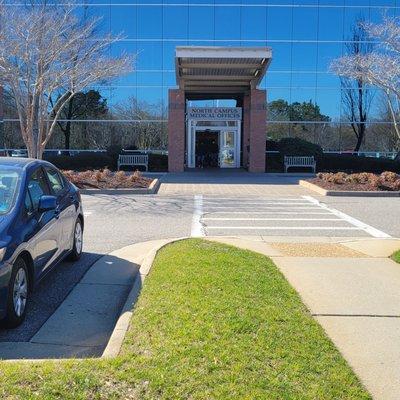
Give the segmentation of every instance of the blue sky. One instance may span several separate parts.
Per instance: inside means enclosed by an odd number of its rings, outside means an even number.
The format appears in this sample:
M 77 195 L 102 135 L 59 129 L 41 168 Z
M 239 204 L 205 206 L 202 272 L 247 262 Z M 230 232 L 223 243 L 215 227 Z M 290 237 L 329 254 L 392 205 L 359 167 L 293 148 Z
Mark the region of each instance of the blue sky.
M 282 98 L 290 102 L 311 100 L 319 104 L 322 112 L 338 119 L 341 113 L 341 93 L 338 79 L 328 72 L 330 61 L 343 53 L 344 42 L 349 39 L 351 26 L 360 17 L 373 21 L 379 21 L 385 8 L 389 14 L 397 14 L 400 8 L 396 0 L 272 0 L 193 0 L 179 1 L 143 0 L 139 2 L 120 0 L 110 2 L 91 0 L 87 8 L 88 14 L 102 16 L 102 30 L 124 34 L 124 39 L 112 47 L 112 54 L 118 54 L 123 50 L 137 55 L 136 72 L 115 81 L 109 89 L 102 91 L 112 105 L 132 96 L 151 103 L 167 102 L 167 89 L 175 86 L 174 61 L 174 48 L 179 45 L 258 46 L 270 46 L 273 51 L 273 61 L 261 86 L 267 89 L 269 101 Z

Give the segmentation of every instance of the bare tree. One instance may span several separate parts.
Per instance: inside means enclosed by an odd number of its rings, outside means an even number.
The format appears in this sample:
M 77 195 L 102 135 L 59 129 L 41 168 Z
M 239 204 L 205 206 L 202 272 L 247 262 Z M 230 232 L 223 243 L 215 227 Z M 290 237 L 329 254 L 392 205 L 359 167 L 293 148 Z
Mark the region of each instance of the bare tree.
M 353 79 L 361 79 L 365 82 L 382 90 L 385 94 L 396 135 L 400 138 L 399 118 L 400 114 L 400 19 L 396 17 L 389 17 L 385 16 L 382 23 L 377 24 L 369 23 L 362 23 L 361 26 L 369 38 L 377 43 L 373 51 L 366 54 L 352 54 L 341 57 L 333 61 L 331 65 L 331 70 L 339 76 L 347 77 Z
M 77 7 L 73 4 L 57 5 L 57 2 L 50 4 L 42 3 L 25 6 L 0 3 L 0 82 L 13 96 L 17 109 L 22 136 L 30 157 L 41 158 L 44 150 L 52 135 L 65 105 L 79 92 L 92 85 L 131 71 L 133 67 L 133 57 L 124 54 L 119 57 L 111 57 L 108 50 L 111 44 L 120 39 L 120 36 L 103 35 L 100 39 L 95 33 L 100 19 L 79 19 Z M 52 103 L 52 98 L 57 100 Z
M 364 140 L 366 132 L 368 117 L 373 96 L 367 81 L 364 76 L 360 76 L 355 79 L 347 76 L 340 76 L 342 92 L 342 100 L 344 107 L 344 113 L 346 118 L 350 123 L 352 129 L 356 137 L 356 144 L 353 151 L 358 152 Z M 373 49 L 372 43 L 368 41 L 368 36 L 362 25 L 364 22 L 361 18 L 353 26 L 350 40 L 345 44 L 347 56 L 362 56 L 371 53 Z
M 126 141 L 131 145 L 135 145 L 139 149 L 166 148 L 166 131 L 164 128 L 163 117 L 166 113 L 162 103 L 155 104 L 151 104 L 144 101 L 137 101 L 137 98 L 132 97 L 126 101 L 114 107 L 113 112 L 115 118 L 128 121 L 120 124 L 119 128 L 120 137 Z

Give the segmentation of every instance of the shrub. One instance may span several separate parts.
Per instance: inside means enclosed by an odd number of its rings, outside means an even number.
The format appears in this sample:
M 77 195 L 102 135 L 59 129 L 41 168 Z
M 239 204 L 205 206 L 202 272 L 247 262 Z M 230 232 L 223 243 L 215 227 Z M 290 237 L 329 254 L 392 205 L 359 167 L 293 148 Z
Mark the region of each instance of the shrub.
M 363 184 L 368 182 L 370 178 L 371 173 L 363 172 L 362 173 L 352 174 L 349 177 L 349 181 L 356 183 Z
M 400 160 L 394 160 L 383 158 L 375 158 L 346 154 L 327 154 L 323 152 L 320 146 L 319 146 L 298 138 L 282 138 L 279 143 L 279 148 L 280 154 L 266 154 L 266 172 L 283 172 L 283 155 L 298 155 L 315 156 L 317 163 L 317 170 L 320 172 L 338 172 L 338 171 L 350 173 L 371 173 L 380 174 L 384 172 L 387 174 L 392 173 L 400 173 Z M 382 180 L 389 181 L 395 179 L 393 175 L 389 175 Z M 361 179 L 360 183 L 367 178 L 361 175 L 351 179 Z
M 119 145 L 112 145 L 108 147 L 107 147 L 106 151 L 109 156 L 115 158 L 113 157 L 118 158 L 118 155 L 122 153 L 122 147 Z
M 113 166 L 113 161 L 111 157 L 105 153 L 98 153 L 93 152 L 89 153 L 81 153 L 73 156 L 59 155 L 45 156 L 44 159 L 52 163 L 60 169 L 67 170 L 77 170 L 79 171 L 91 169 L 102 169 Z
M 106 168 L 102 170 L 103 178 L 103 179 L 107 179 L 108 177 L 112 176 L 112 171 L 110 169 Z
M 269 151 L 279 151 L 279 142 L 275 141 L 276 140 L 267 139 L 266 142 L 266 150 Z
M 137 179 L 141 178 L 142 176 L 141 172 L 137 170 L 132 174 L 132 178 Z
M 379 175 L 369 173 L 347 174 L 343 172 L 331 173 L 318 173 L 316 178 L 323 181 L 339 185 L 347 183 L 354 184 L 365 185 L 367 189 L 378 190 L 400 190 L 400 175 L 398 175 L 388 171 L 386 171 Z
M 382 180 L 385 181 L 392 183 L 396 182 L 399 178 L 400 179 L 399 175 L 396 174 L 396 173 L 388 171 L 384 171 L 386 172 L 382 172 L 381 175 L 380 174 Z
M 346 182 L 347 180 L 347 174 L 346 174 L 342 172 L 338 172 L 338 173 L 332 175 L 331 180 L 334 183 L 338 184 L 342 184 Z
M 102 171 L 98 170 L 95 170 L 93 176 L 94 174 L 94 178 L 97 182 L 98 181 L 102 180 L 104 175 L 103 175 Z
M 320 146 L 299 138 L 284 138 L 279 141 L 278 146 L 279 151 L 282 157 L 285 156 L 313 156 L 317 158 L 323 155 L 323 150 Z
M 272 173 L 277 172 L 283 172 L 283 159 L 280 154 L 266 154 L 266 172 Z
M 364 172 L 377 173 L 379 174 L 385 171 L 395 172 L 400 173 L 400 162 L 393 160 L 380 158 L 380 159 L 361 156 L 341 154 L 323 154 L 317 158 L 317 167 L 318 171 L 341 171 L 350 173 L 355 172 Z
M 117 169 L 118 162 L 118 158 L 121 153 L 122 155 L 122 147 L 119 145 L 110 145 L 106 150 L 107 154 L 112 160 L 112 164 L 110 164 L 110 167 L 113 169 Z
M 114 174 L 116 175 L 114 175 L 117 181 L 123 181 L 126 177 L 126 175 L 124 171 L 119 171 Z
M 117 166 L 118 155 L 122 153 L 122 150 L 120 153 L 118 146 L 114 146 L 113 148 L 109 148 L 106 153 L 97 153 L 93 152 L 87 153 L 81 153 L 74 156 L 58 155 L 46 155 L 44 159 L 52 163 L 62 170 L 72 170 L 81 171 L 91 169 L 102 170 L 103 174 L 111 171 L 109 170 L 115 170 Z M 149 154 L 149 171 L 168 171 L 168 156 L 160 154 Z M 135 169 L 141 168 L 136 166 L 132 169 L 137 170 Z
M 149 169 L 150 171 L 154 171 L 161 172 L 168 171 L 168 156 L 164 154 L 149 154 Z
M 114 173 L 108 170 L 90 170 L 78 172 L 70 170 L 63 171 L 63 172 L 67 179 L 78 187 L 81 188 L 122 188 L 143 187 L 147 187 L 151 181 L 151 179 L 142 177 L 142 175 L 137 171 L 132 174 L 127 174 L 123 171 L 119 171 Z

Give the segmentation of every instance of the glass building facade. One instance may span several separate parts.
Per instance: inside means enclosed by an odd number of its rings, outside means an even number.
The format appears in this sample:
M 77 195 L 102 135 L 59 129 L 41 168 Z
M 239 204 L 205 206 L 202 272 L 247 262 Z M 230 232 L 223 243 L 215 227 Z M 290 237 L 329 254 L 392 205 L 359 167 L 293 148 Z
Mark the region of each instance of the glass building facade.
M 121 39 L 110 48 L 110 54 L 130 53 L 136 55 L 135 72 L 116 80 L 95 87 L 106 101 L 107 112 L 74 116 L 73 124 L 83 138 L 71 142 L 73 147 L 99 148 L 118 142 L 124 147 L 134 143 L 139 147 L 166 148 L 166 125 L 168 89 L 176 87 L 175 68 L 175 46 L 267 46 L 273 49 L 273 61 L 260 87 L 267 90 L 268 104 L 272 105 L 266 123 L 266 134 L 271 140 L 286 136 L 299 136 L 319 143 L 327 150 L 348 150 L 354 146 L 355 139 L 347 119 L 343 99 L 344 88 L 339 79 L 328 70 L 333 59 L 346 53 L 347 44 L 352 42 L 352 27 L 360 20 L 379 22 L 384 14 L 395 15 L 399 14 L 400 2 L 395 0 L 165 0 L 143 0 L 137 3 L 130 0 L 106 1 L 94 0 L 80 3 L 79 8 L 83 14 L 102 18 L 98 35 L 108 32 L 122 35 Z M 396 144 L 383 99 L 379 92 L 372 88 L 366 139 L 362 150 L 391 151 Z M 283 100 L 283 104 L 310 103 L 309 113 L 286 113 L 278 111 L 277 100 Z M 12 131 L 16 129 L 17 122 L 10 111 L 5 120 L 9 136 L 8 141 L 12 146 Z M 227 103 L 214 100 L 212 105 Z M 55 137 L 54 146 L 61 145 Z

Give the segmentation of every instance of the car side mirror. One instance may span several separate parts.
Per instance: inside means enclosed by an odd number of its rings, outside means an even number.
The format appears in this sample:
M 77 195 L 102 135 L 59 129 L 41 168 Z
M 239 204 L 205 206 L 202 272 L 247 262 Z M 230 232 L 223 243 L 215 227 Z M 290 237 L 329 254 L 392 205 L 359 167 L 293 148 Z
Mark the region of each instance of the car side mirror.
M 49 211 L 55 210 L 57 206 L 57 198 L 54 196 L 46 195 L 44 195 L 40 197 L 38 209 L 39 212 L 42 213 Z

